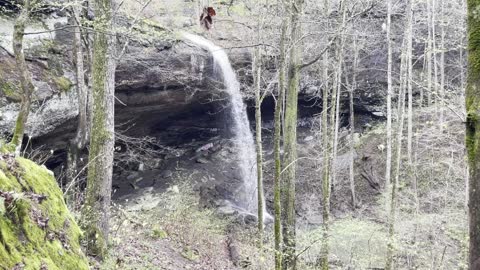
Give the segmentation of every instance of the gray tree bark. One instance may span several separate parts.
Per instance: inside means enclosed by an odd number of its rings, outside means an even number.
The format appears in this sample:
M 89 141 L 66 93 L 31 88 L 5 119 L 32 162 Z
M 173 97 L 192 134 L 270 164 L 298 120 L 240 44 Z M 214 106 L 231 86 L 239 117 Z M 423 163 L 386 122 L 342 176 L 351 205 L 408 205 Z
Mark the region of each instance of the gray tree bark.
M 25 126 L 30 112 L 31 102 L 31 96 L 34 91 L 34 87 L 31 76 L 26 63 L 23 48 L 23 42 L 26 24 L 30 15 L 32 7 L 36 1 L 25 0 L 22 8 L 20 14 L 15 21 L 14 25 L 13 40 L 13 49 L 16 63 L 16 67 L 20 78 L 21 90 L 21 101 L 20 110 L 16 120 L 15 128 L 13 134 L 10 144 L 15 150 L 18 154 L 22 145 L 23 138 L 25 131 Z
M 328 81 L 328 69 L 329 53 L 323 54 L 322 67 L 323 71 L 322 76 L 323 81 L 322 108 L 322 124 L 321 129 L 322 135 L 323 155 L 322 159 L 323 163 L 322 182 L 322 210 L 324 230 L 322 242 L 322 255 L 319 262 L 321 268 L 328 267 L 328 252 L 329 248 L 328 239 L 328 222 L 325 222 L 325 215 L 329 212 L 330 204 L 330 200 L 325 198 L 330 198 L 330 172 L 331 164 L 330 159 L 331 153 L 330 138 L 331 138 L 328 127 L 328 102 L 330 93 Z
M 282 21 L 281 28 L 280 46 L 279 73 L 279 80 L 278 95 L 276 103 L 274 116 L 275 120 L 274 135 L 274 155 L 275 163 L 274 186 L 274 227 L 275 249 L 275 270 L 280 270 L 283 268 L 282 229 L 282 214 L 281 189 L 282 185 L 281 180 L 282 163 L 281 154 L 282 124 L 285 90 L 285 79 L 286 47 L 287 20 L 286 16 Z
M 295 188 L 296 174 L 297 152 L 297 113 L 298 97 L 300 74 L 301 45 L 297 44 L 290 49 L 288 85 L 286 96 L 284 146 L 285 144 L 284 165 L 284 177 L 282 195 L 282 208 L 284 253 L 283 262 L 284 269 L 296 269 L 296 226 L 295 203 Z M 290 40 L 294 43 L 300 40 L 302 36 L 300 18 L 303 8 L 304 0 L 295 0 L 290 3 L 291 5 L 288 9 L 291 15 L 291 27 Z
M 260 50 L 261 49 L 257 48 L 255 54 L 255 67 L 254 71 L 255 91 L 255 116 L 256 138 L 257 169 L 257 205 L 258 225 L 259 239 L 260 247 L 262 247 L 263 241 L 264 219 L 264 201 L 263 178 L 263 157 L 262 134 L 262 122 L 261 107 L 263 98 L 261 92 L 261 67 L 262 69 Z
M 88 94 L 85 82 L 85 77 L 84 58 L 82 42 L 82 30 L 80 26 L 81 18 L 80 17 L 82 6 L 73 6 L 74 32 L 74 46 L 75 68 L 75 76 L 78 99 L 78 109 L 79 111 L 77 128 L 75 137 L 71 140 L 69 148 L 67 170 L 68 168 L 67 176 L 69 183 L 68 185 L 69 191 L 66 195 L 67 202 L 74 202 L 75 200 L 74 196 L 78 192 L 77 185 L 75 182 L 78 172 L 78 160 L 79 152 L 86 147 L 88 126 L 87 125 L 87 102 Z
M 349 120 L 350 128 L 350 150 L 349 171 L 349 175 L 351 195 L 351 200 L 353 209 L 355 209 L 357 205 L 356 198 L 355 186 L 355 182 L 354 175 L 355 177 L 354 166 L 355 143 L 354 139 L 355 131 L 355 124 L 354 101 L 354 92 L 357 87 L 357 79 L 356 75 L 358 68 L 358 57 L 359 51 L 357 45 L 357 38 L 355 35 L 353 42 L 354 58 L 353 62 L 352 79 L 352 83 L 350 86 L 349 96 L 350 114 Z
M 386 131 L 387 149 L 386 166 L 385 179 L 386 203 L 386 209 L 389 214 L 389 204 L 388 200 L 391 196 L 391 172 L 392 150 L 392 104 L 391 104 L 393 88 L 392 81 L 392 51 L 391 28 L 392 0 L 387 0 L 387 20 L 386 25 L 387 45 L 388 49 L 387 56 L 388 60 L 387 67 L 387 82 L 388 86 L 387 93 L 387 120 Z M 391 254 L 390 243 L 388 245 L 386 263 L 385 270 L 391 270 L 393 266 L 393 254 Z
M 107 253 L 107 249 L 109 229 L 109 219 L 111 196 L 111 188 L 114 146 L 114 97 L 115 69 L 116 65 L 114 52 L 115 48 L 115 40 L 113 35 L 109 34 L 113 32 L 112 0 L 95 0 L 94 4 L 95 14 L 103 14 L 96 17 L 95 26 L 96 31 L 94 35 L 92 72 L 93 78 L 93 110 L 90 141 L 90 147 L 86 197 L 83 220 L 89 253 L 103 259 Z
M 407 118 L 408 116 L 407 125 L 407 149 L 408 163 L 410 167 L 409 170 L 411 170 L 412 162 L 412 150 L 413 128 L 413 91 L 412 87 L 413 75 L 413 65 L 412 61 L 413 41 L 413 0 L 407 0 L 407 8 L 406 6 L 407 18 L 406 34 L 407 44 L 407 70 L 408 74 L 407 77 L 408 101 L 408 107 Z

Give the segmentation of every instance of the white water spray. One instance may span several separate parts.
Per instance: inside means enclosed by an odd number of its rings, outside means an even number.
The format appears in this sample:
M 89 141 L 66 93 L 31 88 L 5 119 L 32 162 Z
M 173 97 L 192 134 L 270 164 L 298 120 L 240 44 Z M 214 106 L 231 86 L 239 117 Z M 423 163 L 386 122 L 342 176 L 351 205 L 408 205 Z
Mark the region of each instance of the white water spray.
M 246 111 L 246 106 L 243 100 L 240 90 L 240 86 L 235 73 L 230 63 L 228 56 L 222 48 L 217 46 L 205 38 L 183 32 L 183 36 L 190 41 L 208 50 L 212 55 L 216 66 L 221 70 L 223 81 L 230 99 L 233 124 L 233 131 L 235 135 L 235 143 L 239 160 L 239 167 L 243 181 L 244 188 L 240 202 L 240 206 L 250 213 L 256 215 L 258 206 L 257 201 L 258 196 L 257 191 L 256 151 L 254 141 Z M 265 219 L 271 218 L 264 208 L 264 213 Z

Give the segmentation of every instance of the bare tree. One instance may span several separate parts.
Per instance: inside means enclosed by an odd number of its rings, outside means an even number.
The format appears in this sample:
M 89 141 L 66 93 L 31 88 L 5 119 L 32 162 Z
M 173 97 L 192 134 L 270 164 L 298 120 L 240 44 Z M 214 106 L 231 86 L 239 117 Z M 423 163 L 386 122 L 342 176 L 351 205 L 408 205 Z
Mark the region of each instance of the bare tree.
M 387 196 L 386 205 L 387 213 L 389 213 L 389 204 L 388 200 L 391 196 L 391 173 L 392 151 L 392 106 L 391 102 L 393 89 L 392 80 L 392 51 L 391 28 L 392 2 L 392 0 L 387 0 L 387 19 L 386 26 L 387 44 L 388 50 L 387 55 L 388 61 L 387 66 L 387 82 L 388 86 L 387 93 L 387 125 L 386 129 L 387 145 L 386 171 L 385 176 L 385 187 Z M 389 243 L 385 269 L 390 270 L 393 266 L 393 247 L 391 248 L 392 243 Z
M 387 0 L 387 12 L 386 33 L 387 45 L 388 49 L 387 56 L 388 60 L 387 65 L 387 95 L 386 99 L 387 107 L 387 113 L 386 136 L 386 160 L 385 183 L 385 187 L 387 192 L 389 192 L 391 181 L 391 170 L 392 148 L 392 95 L 393 91 L 392 78 L 392 51 L 391 28 L 391 24 L 392 0 Z
M 283 231 L 284 253 L 283 261 L 284 269 L 296 269 L 296 258 L 295 254 L 296 244 L 296 225 L 295 202 L 295 191 L 297 152 L 297 117 L 298 95 L 300 79 L 301 44 L 294 44 L 290 50 L 288 74 L 288 85 L 286 93 L 285 120 L 285 139 L 284 143 L 285 147 L 284 164 L 284 182 L 282 195 L 283 199 Z M 287 9 L 291 15 L 290 23 L 291 25 L 290 39 L 292 42 L 299 41 L 302 36 L 301 23 L 300 18 L 303 8 L 304 0 L 293 0 Z
M 469 0 L 467 2 L 468 15 L 467 19 L 468 35 L 468 51 L 469 55 L 468 62 L 468 69 L 466 93 L 466 108 L 467 112 L 466 135 L 466 141 L 469 169 L 469 184 L 468 188 L 469 192 L 469 232 L 470 238 L 469 265 L 469 269 L 480 269 L 480 230 L 478 229 L 480 225 L 480 130 L 480 64 L 480 45 L 477 38 L 480 37 L 480 21 L 478 18 L 478 12 L 480 5 L 479 1 Z
M 358 59 L 359 51 L 357 41 L 357 36 L 353 36 L 353 61 L 352 80 L 351 85 L 348 81 L 348 76 L 349 75 L 345 74 L 346 81 L 349 88 L 349 113 L 350 137 L 349 144 L 350 148 L 349 171 L 349 177 L 351 196 L 351 201 L 353 209 L 355 209 L 357 205 L 356 199 L 355 184 L 355 173 L 354 169 L 355 149 L 355 139 L 354 141 L 355 134 L 355 123 L 354 100 L 354 93 L 357 86 L 357 81 Z
M 115 41 L 114 36 L 108 33 L 113 33 L 113 0 L 95 0 L 94 7 L 97 15 L 94 23 L 95 29 L 93 48 L 93 63 L 92 68 L 93 83 L 92 87 L 93 93 L 93 109 L 90 142 L 89 165 L 88 169 L 86 202 L 83 209 L 84 213 L 83 219 L 87 242 L 89 252 L 103 259 L 107 252 L 111 195 L 114 145 L 114 115 L 115 59 Z
M 264 218 L 264 208 L 265 210 L 264 201 L 263 176 L 263 156 L 262 133 L 262 115 L 261 108 L 264 96 L 261 91 L 261 82 L 262 68 L 261 49 L 259 46 L 255 48 L 254 58 L 253 71 L 255 94 L 255 132 L 256 138 L 257 170 L 257 204 L 258 226 L 260 248 L 262 248 L 263 242 Z M 259 43 L 261 43 L 261 38 L 260 34 L 261 28 L 260 15 L 259 17 L 257 38 Z
M 431 20 L 430 24 L 432 35 L 431 43 L 433 71 L 433 93 L 435 97 L 435 101 L 436 109 L 438 109 L 440 105 L 440 100 L 438 97 L 438 64 L 437 57 L 436 26 L 436 0 L 431 0 Z
M 427 11 L 428 17 L 427 22 L 428 34 L 426 50 L 427 74 L 426 73 L 427 79 L 427 90 L 426 88 L 427 96 L 427 106 L 429 106 L 432 102 L 432 60 L 433 42 L 433 38 L 434 38 L 432 30 L 432 20 L 433 8 L 432 1 L 434 0 L 427 0 Z M 423 101 L 422 99 L 421 102 Z
M 323 205 L 322 213 L 325 220 L 325 216 L 329 211 L 330 205 L 329 207 L 330 201 L 326 198 L 330 198 L 330 168 L 331 164 L 330 159 L 331 154 L 330 139 L 328 127 L 328 104 L 330 89 L 329 91 L 328 76 L 328 68 L 329 54 L 325 53 L 323 57 L 322 66 L 323 71 L 322 76 L 324 84 L 323 86 L 322 103 L 322 134 L 323 156 L 322 190 Z M 324 228 L 324 234 L 322 238 L 322 255 L 320 259 L 320 267 L 328 267 L 328 228 L 325 230 Z M 327 223 L 324 222 L 324 227 L 329 227 Z M 326 256 L 323 254 L 327 254 Z
M 445 92 L 445 38 L 446 34 L 445 29 L 445 22 L 444 22 L 446 14 L 445 13 L 445 0 L 441 0 L 441 7 L 440 16 L 441 28 L 440 55 L 440 89 L 439 94 L 440 104 L 440 114 L 439 119 L 440 131 L 443 132 L 444 118 L 444 114 Z
M 87 110 L 88 104 L 88 93 L 85 81 L 84 54 L 83 55 L 81 20 L 82 2 L 75 4 L 72 8 L 72 14 L 74 26 L 74 42 L 75 76 L 78 100 L 78 111 L 79 109 L 77 129 L 75 137 L 71 140 L 69 148 L 67 167 L 68 172 L 67 175 L 68 181 L 72 181 L 75 179 L 78 172 L 78 160 L 80 151 L 85 148 L 87 142 L 88 128 Z M 67 196 L 67 200 L 78 191 L 75 184 Z
M 281 152 L 282 130 L 282 120 L 284 99 L 285 85 L 286 43 L 286 38 L 288 22 L 287 16 L 285 16 L 281 23 L 280 46 L 280 56 L 278 62 L 278 70 L 279 74 L 278 85 L 278 93 L 275 106 L 274 119 L 274 160 L 275 164 L 274 183 L 274 226 L 275 270 L 280 270 L 283 268 L 282 229 L 282 224 L 281 181 L 282 167 Z M 286 5 L 282 2 L 282 10 L 286 10 Z
M 413 0 L 407 0 L 406 13 L 407 18 L 406 33 L 407 46 L 406 50 L 407 58 L 407 73 L 408 71 L 407 80 L 408 97 L 407 128 L 407 151 L 408 163 L 411 168 L 412 164 L 412 149 L 413 127 L 413 86 L 412 88 L 413 80 L 413 66 L 412 62 L 413 40 Z
M 30 111 L 32 101 L 31 97 L 35 89 L 32 80 L 31 75 L 26 64 L 23 45 L 23 41 L 25 32 L 26 24 L 30 16 L 30 14 L 36 2 L 35 0 L 25 0 L 19 15 L 15 21 L 13 36 L 13 49 L 16 62 L 16 66 L 20 77 L 21 91 L 21 101 L 20 110 L 18 114 L 12 139 L 10 143 L 13 149 L 15 147 L 15 152 L 19 153 L 22 145 L 23 138 L 25 131 L 25 127 Z

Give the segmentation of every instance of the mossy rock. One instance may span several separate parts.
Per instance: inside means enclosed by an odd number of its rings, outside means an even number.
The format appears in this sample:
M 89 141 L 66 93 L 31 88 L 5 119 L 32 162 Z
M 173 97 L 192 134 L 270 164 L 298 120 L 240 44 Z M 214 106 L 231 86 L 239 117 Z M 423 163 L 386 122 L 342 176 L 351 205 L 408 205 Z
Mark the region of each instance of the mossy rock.
M 72 217 L 65 204 L 62 192 L 58 186 L 52 172 L 29 160 L 21 158 L 16 158 L 9 154 L 0 154 L 0 204 L 4 204 L 0 208 L 0 269 L 76 269 L 89 269 L 88 262 L 80 247 L 80 239 L 82 232 Z
M 61 92 L 67 92 L 71 89 L 73 85 L 71 81 L 67 78 L 62 76 L 63 77 L 54 77 L 53 79 L 57 87 L 57 89 Z

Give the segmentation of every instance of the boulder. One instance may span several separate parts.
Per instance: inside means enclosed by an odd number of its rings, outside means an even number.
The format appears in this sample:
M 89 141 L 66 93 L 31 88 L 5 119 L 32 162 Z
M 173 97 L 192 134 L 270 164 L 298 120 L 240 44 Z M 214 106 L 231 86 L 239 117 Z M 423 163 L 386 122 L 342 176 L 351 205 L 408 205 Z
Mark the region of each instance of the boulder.
M 66 206 L 62 192 L 58 186 L 51 172 L 29 160 L 21 158 L 16 158 L 8 154 L 0 154 L 0 269 L 89 269 L 88 261 L 81 249 L 79 241 L 82 233 Z

